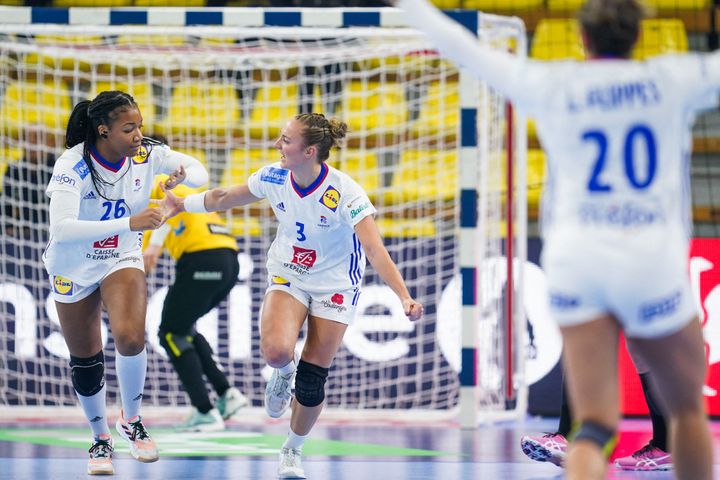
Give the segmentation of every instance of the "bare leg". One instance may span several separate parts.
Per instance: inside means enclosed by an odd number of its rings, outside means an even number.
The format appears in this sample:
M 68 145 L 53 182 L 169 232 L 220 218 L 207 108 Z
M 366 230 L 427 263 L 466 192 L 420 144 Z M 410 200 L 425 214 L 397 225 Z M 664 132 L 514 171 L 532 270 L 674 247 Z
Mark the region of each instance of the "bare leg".
M 695 319 L 680 331 L 667 337 L 651 339 L 635 339 L 629 340 L 650 366 L 653 380 L 670 416 L 670 424 L 671 446 L 677 479 L 708 480 L 712 479 L 712 446 L 702 389 L 706 371 L 705 354 L 702 333 L 698 320 Z M 692 439 L 692 441 L 681 441 L 681 439 Z
M 261 343 L 261 351 L 266 362 L 273 368 L 279 368 L 285 366 L 293 359 L 295 347 L 300 331 L 307 315 L 307 308 L 290 294 L 275 290 L 267 293 L 262 306 L 260 329 Z
M 613 316 L 605 315 L 580 325 L 561 328 L 564 344 L 563 364 L 566 374 L 566 381 L 572 410 L 578 423 L 590 421 L 612 430 L 616 430 L 619 420 L 617 362 L 618 340 L 620 328 Z M 588 440 L 580 440 L 571 443 L 566 463 L 567 479 L 590 480 L 595 479 L 604 480 L 607 467 L 607 459 L 600 446 Z

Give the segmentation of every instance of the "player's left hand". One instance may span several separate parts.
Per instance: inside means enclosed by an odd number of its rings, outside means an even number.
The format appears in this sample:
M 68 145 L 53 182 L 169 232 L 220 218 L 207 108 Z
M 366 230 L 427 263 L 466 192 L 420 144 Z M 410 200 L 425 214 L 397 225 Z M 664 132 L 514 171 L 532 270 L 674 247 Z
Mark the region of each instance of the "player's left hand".
M 179 184 L 183 182 L 186 177 L 186 172 L 183 165 L 180 165 L 168 178 L 164 183 L 167 190 L 170 190 L 174 188 Z
M 423 305 L 417 302 L 411 298 L 403 300 L 403 305 L 404 311 L 410 321 L 417 321 L 422 317 L 424 313 L 424 309 Z
M 163 221 L 165 221 L 184 211 L 184 199 L 177 196 L 171 192 L 169 188 L 165 186 L 165 182 L 159 182 L 159 185 L 164 194 L 163 200 L 159 202 L 160 207 L 163 214 Z

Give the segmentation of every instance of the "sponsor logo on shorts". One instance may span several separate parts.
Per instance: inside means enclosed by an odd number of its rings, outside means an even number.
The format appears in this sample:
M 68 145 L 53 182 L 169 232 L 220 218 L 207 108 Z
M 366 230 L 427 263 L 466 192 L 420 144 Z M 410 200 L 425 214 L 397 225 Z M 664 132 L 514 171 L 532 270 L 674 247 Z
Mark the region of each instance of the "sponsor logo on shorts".
M 285 183 L 288 174 L 288 170 L 272 167 L 268 167 L 262 171 L 260 180 L 264 182 L 282 185 Z
M 119 239 L 119 235 L 115 235 L 105 239 L 93 242 L 93 248 L 98 249 L 113 249 L 118 247 Z
M 560 293 L 554 292 L 550 294 L 550 301 L 551 307 L 558 309 L 569 309 L 576 308 L 580 306 L 580 300 L 578 297 Z
M 57 174 L 53 175 L 51 179 L 52 181 L 61 185 L 68 185 L 75 186 L 76 184 L 76 180 L 64 173 L 60 174 Z
M 655 301 L 644 304 L 640 306 L 640 318 L 642 322 L 650 322 L 656 317 L 669 315 L 675 312 L 680 303 L 681 297 L 681 292 L 678 290 L 665 297 Z
M 137 263 L 141 263 L 142 261 L 140 257 L 138 256 L 127 256 L 129 257 L 125 257 L 118 260 L 118 263 L 129 262 Z
M 336 292 L 329 300 L 325 299 L 320 302 L 324 308 L 331 309 L 335 310 L 339 312 L 343 312 L 347 311 L 347 307 L 343 305 L 344 301 L 344 296 Z
M 278 285 L 285 286 L 289 287 L 291 282 L 282 277 L 278 276 L 272 276 L 271 280 L 271 284 L 274 285 Z
M 206 281 L 215 281 L 222 280 L 222 272 L 218 271 L 197 271 L 193 273 L 193 280 Z
M 73 169 L 79 176 L 81 180 L 85 178 L 90 172 L 89 168 L 84 160 L 80 160 L 73 168 Z
M 338 292 L 331 297 L 331 301 L 336 304 L 341 305 L 342 305 L 344 301 L 344 296 Z
M 53 291 L 60 295 L 71 295 L 73 288 L 73 282 L 63 277 L 59 276 L 53 276 Z
M 332 211 L 335 212 L 339 204 L 341 195 L 337 189 L 330 185 L 327 188 L 320 198 L 319 202 L 326 207 Z

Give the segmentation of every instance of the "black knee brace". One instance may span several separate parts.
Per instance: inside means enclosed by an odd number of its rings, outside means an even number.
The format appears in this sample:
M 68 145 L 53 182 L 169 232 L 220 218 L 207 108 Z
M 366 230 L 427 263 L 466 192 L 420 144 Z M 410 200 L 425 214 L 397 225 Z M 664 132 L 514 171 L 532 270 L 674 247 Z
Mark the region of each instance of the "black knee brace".
M 87 397 L 91 396 L 99 392 L 104 385 L 104 356 L 102 350 L 93 356 L 88 358 L 82 358 L 71 355 L 70 359 L 71 375 L 74 388 L 78 394 Z
M 570 435 L 571 441 L 585 440 L 597 444 L 601 449 L 606 458 L 610 457 L 618 441 L 618 436 L 616 432 L 595 422 L 587 421 L 575 425 Z
M 319 405 L 323 402 L 325 397 L 324 386 L 330 369 L 322 367 L 300 360 L 297 367 L 297 372 L 295 380 L 295 399 L 300 404 L 307 407 L 314 407 Z
M 193 335 L 182 335 L 169 332 L 161 332 L 159 334 L 160 345 L 164 348 L 170 358 L 176 358 L 181 356 L 183 352 L 190 350 L 194 348 L 193 341 Z

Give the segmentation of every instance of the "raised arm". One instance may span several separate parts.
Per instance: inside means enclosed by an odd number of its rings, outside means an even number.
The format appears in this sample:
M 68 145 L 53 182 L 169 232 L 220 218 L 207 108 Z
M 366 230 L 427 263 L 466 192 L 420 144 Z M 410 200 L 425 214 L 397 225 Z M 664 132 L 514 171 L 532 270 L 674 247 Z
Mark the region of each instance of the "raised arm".
M 167 147 L 161 147 L 167 150 L 162 163 L 159 173 L 164 173 L 170 176 L 165 182 L 165 186 L 170 189 L 174 188 L 177 184 L 182 183 L 191 187 L 199 187 L 206 184 L 209 180 L 209 174 L 201 162 L 193 157 L 170 149 Z
M 170 217 L 178 213 L 185 211 L 195 213 L 222 211 L 252 203 L 261 199 L 252 194 L 247 185 L 240 185 L 223 188 L 216 188 L 182 198 L 174 195 L 161 183 L 161 187 L 165 193 L 164 205 L 168 213 L 166 217 Z
M 398 0 L 394 4 L 405 11 L 404 19 L 412 26 L 421 31 L 436 45 L 443 56 L 451 60 L 461 68 L 470 72 L 500 92 L 515 100 L 514 96 L 519 93 L 516 83 L 523 65 L 521 60 L 505 52 L 493 49 L 480 43 L 467 29 L 449 18 L 425 0 Z

